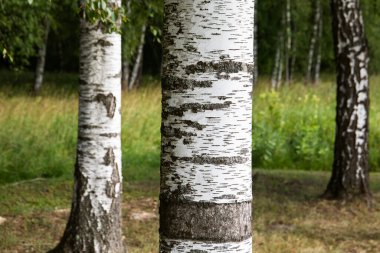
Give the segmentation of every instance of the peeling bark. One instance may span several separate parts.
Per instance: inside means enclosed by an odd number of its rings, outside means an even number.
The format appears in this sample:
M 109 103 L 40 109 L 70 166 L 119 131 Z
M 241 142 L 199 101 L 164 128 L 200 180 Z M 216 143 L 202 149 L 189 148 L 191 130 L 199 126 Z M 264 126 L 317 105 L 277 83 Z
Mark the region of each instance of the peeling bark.
M 121 188 L 122 184 L 121 165 L 121 143 L 120 139 L 121 123 L 121 39 L 118 33 L 105 33 L 98 24 L 91 25 L 82 19 L 81 24 L 80 53 L 80 91 L 79 102 L 77 158 L 75 168 L 75 182 L 72 206 L 69 220 L 62 238 L 56 248 L 50 251 L 56 253 L 125 253 L 122 240 L 121 219 Z M 111 3 L 120 5 L 120 1 L 116 0 Z
M 161 184 L 160 199 L 160 252 L 252 252 L 251 225 L 251 202 L 252 198 L 251 183 L 251 139 L 252 87 L 254 67 L 253 36 L 254 1 L 238 0 L 233 1 L 227 0 L 204 1 L 200 0 L 165 0 L 164 37 L 163 41 L 162 120 Z
M 333 170 L 331 178 L 324 196 L 328 198 L 341 198 L 348 199 L 358 196 L 364 196 L 369 198 L 370 194 L 369 187 L 368 141 L 369 86 L 368 77 L 368 50 L 367 41 L 365 35 L 362 14 L 359 0 L 332 0 L 331 4 L 333 15 L 333 26 L 337 71 L 337 96 L 336 119 L 336 129 Z

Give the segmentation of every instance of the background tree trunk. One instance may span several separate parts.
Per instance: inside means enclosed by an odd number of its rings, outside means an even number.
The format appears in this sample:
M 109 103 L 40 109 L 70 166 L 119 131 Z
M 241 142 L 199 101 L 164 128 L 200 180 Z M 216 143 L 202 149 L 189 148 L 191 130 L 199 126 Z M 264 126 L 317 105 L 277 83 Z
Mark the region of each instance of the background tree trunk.
M 164 56 L 163 60 L 162 139 L 161 174 L 160 209 L 160 252 L 238 252 L 243 253 L 252 252 L 251 223 L 252 178 L 251 171 L 251 132 L 253 65 L 253 23 L 254 1 L 242 1 L 220 0 L 209 1 L 197 0 L 165 0 L 164 38 L 163 43 Z
M 128 90 L 131 90 L 135 88 L 139 85 L 140 78 L 142 73 L 143 57 L 144 46 L 145 42 L 146 30 L 146 24 L 144 24 L 142 28 L 141 33 L 140 42 L 137 50 L 137 54 L 135 62 L 133 68 L 129 84 L 128 86 Z
M 337 85 L 336 130 L 333 167 L 332 176 L 324 195 L 328 198 L 350 198 L 359 195 L 370 197 L 369 186 L 368 143 L 369 84 L 368 79 L 368 48 L 365 36 L 362 14 L 360 7 L 359 0 L 332 0 L 331 4 L 333 16 L 333 28 L 337 69 Z
M 273 89 L 277 89 L 279 86 L 278 73 L 279 75 L 281 60 L 281 43 L 278 42 L 277 45 L 276 52 L 275 56 L 273 69 L 271 83 L 272 87 L 271 88 Z M 277 36 L 280 37 L 282 36 Z
M 120 139 L 121 123 L 121 35 L 116 33 L 105 33 L 99 24 L 91 25 L 82 19 L 81 24 L 80 53 L 80 79 L 79 120 L 77 158 L 75 168 L 75 185 L 71 212 L 67 226 L 60 243 L 52 252 L 76 252 L 101 253 L 106 252 L 118 253 L 125 252 L 123 247 L 121 225 L 121 189 L 122 185 L 121 164 L 121 143 Z M 120 6 L 120 1 L 112 1 L 116 5 Z
M 122 84 L 122 89 L 123 91 L 128 90 L 129 83 L 130 77 L 130 70 L 129 61 L 127 59 L 123 59 L 122 64 L 122 76 L 121 80 Z
M 321 28 L 322 30 L 321 24 L 322 20 L 321 15 L 321 5 L 320 0 L 315 0 L 314 3 L 314 13 L 313 26 L 308 56 L 308 63 L 307 68 L 306 81 L 308 84 L 313 83 L 315 83 L 315 79 L 314 79 L 316 72 L 319 67 L 317 66 L 320 61 L 319 56 L 320 58 L 320 44 L 319 39 L 320 41 Z
M 322 43 L 323 25 L 322 11 L 320 8 L 320 17 L 318 31 L 318 35 L 317 52 L 316 61 L 314 74 L 313 79 L 313 83 L 314 85 L 318 85 L 320 80 L 320 76 L 321 60 L 322 57 L 321 52 Z
M 122 78 L 121 76 L 122 89 L 123 91 L 128 90 L 130 78 L 130 62 L 128 58 L 122 51 Z M 131 1 L 129 0 L 125 0 L 125 5 L 126 15 L 129 16 L 131 12 Z M 122 33 L 127 33 L 130 32 L 126 30 L 125 23 L 123 23 L 122 26 Z M 126 44 L 125 37 L 126 36 L 122 36 L 122 44 L 123 48 L 125 47 L 125 42 Z M 122 49 L 122 50 L 126 50 L 124 49 Z
M 35 75 L 35 80 L 33 89 L 33 93 L 37 96 L 41 88 L 43 81 L 44 72 L 46 56 L 46 52 L 50 27 L 50 21 L 47 17 L 45 20 L 45 30 L 44 37 L 38 52 L 38 56 L 37 61 Z
M 286 18 L 285 23 L 286 37 L 285 58 L 285 82 L 288 86 L 291 81 L 291 65 L 292 45 L 292 33 L 291 24 L 292 20 L 291 11 L 291 0 L 286 0 L 286 7 L 285 14 Z

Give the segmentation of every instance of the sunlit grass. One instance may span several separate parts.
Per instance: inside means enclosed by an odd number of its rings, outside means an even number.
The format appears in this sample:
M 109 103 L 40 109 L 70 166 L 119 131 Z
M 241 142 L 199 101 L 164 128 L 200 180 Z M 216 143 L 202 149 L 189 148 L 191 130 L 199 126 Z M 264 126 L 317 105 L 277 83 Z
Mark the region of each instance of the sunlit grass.
M 41 95 L 37 97 L 31 97 L 28 92 L 32 84 L 32 75 L 28 74 L 19 75 L 3 72 L 0 77 L 3 84 L 0 88 L 0 183 L 4 183 L 41 177 L 60 177 L 71 178 L 75 159 L 77 128 L 77 106 L 76 75 L 62 74 L 48 74 Z M 307 87 L 299 82 L 288 87 L 284 87 L 278 91 L 271 91 L 268 80 L 261 80 L 254 91 L 253 132 L 253 166 L 265 169 L 330 170 L 332 161 L 335 124 L 335 85 L 333 81 L 325 81 L 316 87 Z M 141 89 L 123 95 L 122 118 L 123 167 L 124 178 L 128 181 L 158 180 L 159 174 L 161 93 L 158 80 L 150 79 L 145 81 Z M 371 79 L 371 99 L 370 164 L 372 170 L 378 170 L 380 166 L 380 128 L 376 127 L 380 119 L 380 77 Z

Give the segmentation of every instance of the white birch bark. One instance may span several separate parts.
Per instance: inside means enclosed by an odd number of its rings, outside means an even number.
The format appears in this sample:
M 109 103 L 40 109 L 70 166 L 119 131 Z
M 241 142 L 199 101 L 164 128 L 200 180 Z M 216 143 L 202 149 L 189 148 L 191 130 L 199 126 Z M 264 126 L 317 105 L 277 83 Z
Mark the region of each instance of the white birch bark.
M 251 231 L 251 202 L 252 198 L 251 165 L 251 128 L 253 65 L 254 61 L 253 50 L 253 33 L 254 1 L 242 0 L 216 0 L 212 1 L 194 0 L 165 0 L 163 79 L 162 147 L 161 166 L 160 221 L 160 252 L 238 252 L 252 252 Z
M 75 172 L 75 186 L 71 214 L 64 234 L 60 244 L 51 252 L 70 252 L 119 253 L 124 252 L 121 228 L 121 188 L 122 184 L 121 165 L 121 142 L 120 138 L 121 122 L 121 34 L 104 32 L 100 23 L 92 25 L 81 19 L 80 55 L 80 85 L 77 157 Z M 120 6 L 120 1 L 116 0 L 108 2 Z
M 48 41 L 48 37 L 50 29 L 50 22 L 48 18 L 46 18 L 45 21 L 45 31 L 43 40 L 38 52 L 38 56 L 36 68 L 35 77 L 35 81 L 34 85 L 33 90 L 36 95 L 38 94 L 42 86 L 44 73 L 46 56 L 47 45 Z

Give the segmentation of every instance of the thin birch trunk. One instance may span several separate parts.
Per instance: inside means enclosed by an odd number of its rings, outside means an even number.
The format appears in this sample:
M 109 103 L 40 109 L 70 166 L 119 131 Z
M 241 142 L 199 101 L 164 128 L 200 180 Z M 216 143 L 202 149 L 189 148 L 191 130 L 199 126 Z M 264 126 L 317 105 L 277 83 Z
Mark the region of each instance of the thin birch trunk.
M 321 11 L 320 18 L 318 28 L 318 37 L 317 50 L 317 54 L 315 68 L 313 80 L 313 84 L 316 85 L 318 85 L 320 81 L 320 76 L 321 58 L 321 53 L 322 41 L 323 27 L 322 10 Z
M 130 77 L 130 70 L 129 61 L 126 59 L 125 58 L 122 62 L 122 76 L 121 80 L 122 84 L 122 90 L 128 90 Z
M 312 78 L 313 72 L 313 67 L 316 66 L 316 61 L 315 63 L 316 57 L 316 47 L 317 41 L 319 37 L 319 29 L 321 17 L 320 4 L 320 0 L 315 0 L 314 12 L 314 16 L 312 34 L 310 41 L 310 44 L 308 56 L 308 61 L 306 78 L 306 82 L 309 84 L 313 82 Z
M 71 253 L 87 252 L 92 253 L 124 253 L 121 225 L 121 189 L 122 185 L 121 164 L 121 142 L 120 137 L 121 121 L 121 38 L 119 33 L 106 33 L 100 24 L 90 24 L 82 19 L 80 24 L 81 28 L 80 49 L 80 92 L 79 101 L 77 158 L 75 168 L 75 180 L 72 207 L 67 227 L 59 244 L 52 252 Z M 114 0 L 112 4 L 120 6 L 120 1 Z
M 134 64 L 130 80 L 128 87 L 128 90 L 131 90 L 138 86 L 139 77 L 140 71 L 142 67 L 143 57 L 144 46 L 145 42 L 146 30 L 146 24 L 144 24 L 142 28 L 141 33 L 139 45 L 138 47 L 136 59 Z
M 282 83 L 283 75 L 284 59 L 284 54 L 282 49 L 280 52 L 279 67 L 279 69 L 277 75 L 277 89 L 281 87 Z M 281 48 L 283 48 L 283 36 L 281 39 L 282 43 L 281 44 Z
M 272 89 L 277 89 L 278 85 L 278 75 L 280 67 L 281 61 L 280 63 L 281 59 L 280 57 L 281 51 L 281 47 L 280 43 L 277 43 L 277 45 L 275 57 L 273 70 L 272 75 L 271 84 Z M 280 37 L 279 35 L 278 37 Z
M 332 0 L 333 26 L 334 39 L 337 70 L 337 96 L 336 119 L 336 128 L 333 169 L 331 178 L 325 193 L 325 197 L 330 198 L 339 198 L 350 199 L 356 196 L 370 198 L 369 184 L 368 139 L 369 100 L 368 57 L 368 47 L 364 29 L 363 19 L 359 0 Z
M 252 252 L 251 209 L 252 194 L 251 151 L 252 86 L 254 66 L 253 45 L 253 23 L 254 1 L 211 0 L 165 0 L 164 47 L 162 91 L 162 145 L 161 168 L 160 213 L 160 252 L 183 252 L 248 253 Z
M 38 57 L 36 67 L 35 76 L 35 80 L 33 90 L 33 91 L 36 96 L 39 92 L 42 86 L 44 73 L 46 57 L 46 54 L 48 39 L 50 28 L 50 21 L 47 17 L 45 20 L 45 28 L 44 37 L 41 45 L 38 52 Z
M 285 23 L 286 27 L 286 38 L 285 57 L 285 82 L 287 86 L 291 81 L 291 59 L 292 39 L 291 20 L 291 0 L 286 0 L 286 19 Z
M 123 55 L 122 60 L 122 78 L 121 76 L 122 89 L 123 91 L 128 90 L 130 78 L 130 63 L 128 57 L 125 55 Z M 131 12 L 131 8 L 130 6 L 131 2 L 130 0 L 126 0 L 125 7 L 127 16 L 129 16 Z M 129 32 L 126 29 L 125 25 L 122 24 L 122 32 L 125 33 Z M 122 42 L 124 50 L 125 50 L 125 48 L 124 44 L 126 43 L 124 39 L 123 39 L 125 36 L 123 33 L 122 39 Z
M 295 71 L 296 58 L 297 52 L 297 45 L 296 34 L 296 30 L 295 25 L 292 31 L 292 45 L 291 49 L 290 66 L 290 78 L 291 82 L 293 80 L 293 76 Z

